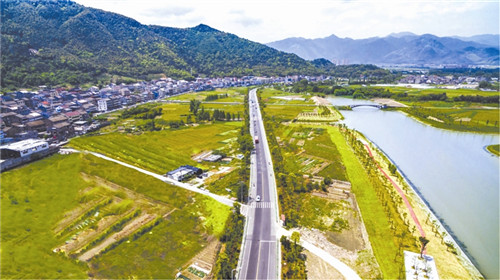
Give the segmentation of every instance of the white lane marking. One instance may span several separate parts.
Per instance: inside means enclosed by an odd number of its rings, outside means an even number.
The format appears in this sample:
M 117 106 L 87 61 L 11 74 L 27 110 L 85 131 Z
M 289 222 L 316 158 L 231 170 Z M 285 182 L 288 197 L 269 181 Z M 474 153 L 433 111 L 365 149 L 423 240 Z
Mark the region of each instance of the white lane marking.
M 256 273 L 256 279 L 260 279 L 258 278 L 259 276 L 258 277 L 259 267 L 260 262 L 261 248 L 261 244 L 260 242 L 258 243 L 259 245 L 258 253 L 259 251 L 258 256 L 257 262 Z
M 271 262 L 272 264 L 271 260 L 274 258 L 271 258 L 271 252 L 270 254 L 271 248 L 270 244 L 268 247 L 268 256 L 269 260 L 267 273 L 266 276 L 267 279 L 270 279 L 270 274 Z

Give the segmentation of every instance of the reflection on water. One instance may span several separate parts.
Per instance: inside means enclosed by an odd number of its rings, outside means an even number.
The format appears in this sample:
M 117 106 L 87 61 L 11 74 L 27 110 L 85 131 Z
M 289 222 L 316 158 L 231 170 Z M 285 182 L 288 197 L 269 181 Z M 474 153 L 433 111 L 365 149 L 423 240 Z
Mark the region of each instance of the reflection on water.
M 488 278 L 499 278 L 498 266 L 499 262 L 499 159 L 485 151 L 484 146 L 499 143 L 499 135 L 456 132 L 439 129 L 423 124 L 399 112 L 385 111 L 370 107 L 359 107 L 349 111 L 341 111 L 345 118 L 344 123 L 349 127 L 360 131 L 383 150 L 400 168 L 429 204 L 437 216 L 443 220 L 449 229 L 466 248 L 467 253 L 475 260 L 480 271 Z M 341 98 L 329 98 L 334 105 L 366 104 L 370 101 Z

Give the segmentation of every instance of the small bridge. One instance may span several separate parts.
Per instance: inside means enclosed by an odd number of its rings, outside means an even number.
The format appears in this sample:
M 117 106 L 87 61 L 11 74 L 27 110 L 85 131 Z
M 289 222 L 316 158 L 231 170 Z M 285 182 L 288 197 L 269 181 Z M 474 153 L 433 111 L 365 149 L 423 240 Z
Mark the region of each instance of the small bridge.
M 353 104 L 355 105 L 350 105 L 348 106 L 352 109 L 358 107 L 363 107 L 361 106 L 368 107 L 372 107 L 380 109 L 383 109 L 388 107 L 387 105 L 377 104 Z

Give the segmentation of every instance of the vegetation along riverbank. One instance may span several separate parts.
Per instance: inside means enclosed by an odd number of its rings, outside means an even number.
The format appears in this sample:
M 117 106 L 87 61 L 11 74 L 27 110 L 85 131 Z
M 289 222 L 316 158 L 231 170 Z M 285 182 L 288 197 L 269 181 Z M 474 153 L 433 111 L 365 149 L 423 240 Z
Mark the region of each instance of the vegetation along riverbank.
M 490 145 L 485 148 L 491 153 L 497 156 L 500 156 L 500 144 L 495 144 L 497 145 Z
M 466 131 L 482 133 L 499 133 L 500 129 L 500 112 L 499 108 L 500 100 L 500 96 L 498 91 L 485 91 L 478 89 L 465 89 L 435 88 L 423 89 L 403 87 L 387 86 L 365 86 L 357 85 L 344 87 L 324 82 L 318 83 L 311 83 L 303 85 L 300 90 L 323 96 L 337 96 L 362 99 L 388 98 L 405 105 L 407 107 L 391 108 L 389 110 L 400 110 L 417 119 L 427 124 L 440 128 L 458 131 Z M 285 90 L 292 92 L 300 88 L 291 87 Z

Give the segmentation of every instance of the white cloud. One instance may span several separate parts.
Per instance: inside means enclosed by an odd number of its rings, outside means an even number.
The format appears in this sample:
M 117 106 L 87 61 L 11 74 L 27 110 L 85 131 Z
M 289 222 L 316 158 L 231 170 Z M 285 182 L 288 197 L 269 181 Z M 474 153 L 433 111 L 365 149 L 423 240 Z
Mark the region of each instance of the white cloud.
M 460 35 L 464 36 L 487 33 L 499 33 L 498 0 L 484 1 L 452 1 L 448 0 L 434 1 L 375 1 L 299 0 L 241 0 L 237 1 L 223 0 L 186 0 L 182 1 L 162 0 L 76 0 L 78 3 L 111 11 L 131 17 L 144 24 L 153 24 L 176 27 L 188 27 L 203 23 L 223 31 L 233 33 L 241 37 L 260 42 L 268 42 L 289 37 L 300 37 L 313 38 L 324 37 L 334 34 L 340 37 L 362 38 L 387 35 L 393 32 L 409 31 L 417 34 L 430 33 L 441 36 L 448 35 Z

